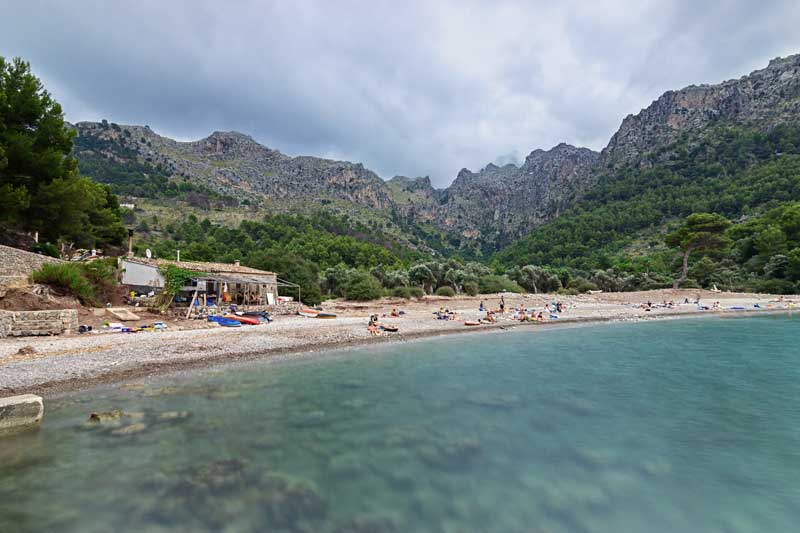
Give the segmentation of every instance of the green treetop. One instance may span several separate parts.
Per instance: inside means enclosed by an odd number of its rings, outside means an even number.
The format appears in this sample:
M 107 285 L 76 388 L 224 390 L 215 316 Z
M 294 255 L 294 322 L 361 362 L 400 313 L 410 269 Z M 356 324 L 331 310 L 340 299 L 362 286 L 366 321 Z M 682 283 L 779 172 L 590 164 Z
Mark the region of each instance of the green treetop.
M 722 250 L 730 246 L 730 239 L 724 234 L 731 224 L 724 216 L 713 213 L 696 213 L 688 216 L 680 227 L 666 237 L 666 245 L 680 249 L 683 255 L 682 269 L 681 276 L 674 281 L 673 287 L 677 288 L 688 278 L 688 261 L 690 253 L 694 251 L 707 251 Z
M 9 62 L 0 56 L 0 225 L 10 228 L 39 231 L 44 238 L 52 241 L 66 239 L 82 246 L 123 242 L 125 231 L 120 220 L 117 200 L 106 187 L 78 175 L 76 161 L 71 155 L 74 132 L 65 125 L 61 107 L 44 88 L 38 78 L 31 72 L 29 63 L 18 58 Z

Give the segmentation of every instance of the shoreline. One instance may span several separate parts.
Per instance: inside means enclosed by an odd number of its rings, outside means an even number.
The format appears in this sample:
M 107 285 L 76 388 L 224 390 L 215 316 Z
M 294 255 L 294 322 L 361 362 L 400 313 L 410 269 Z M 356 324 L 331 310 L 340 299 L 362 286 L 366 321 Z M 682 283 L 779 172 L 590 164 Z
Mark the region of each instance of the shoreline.
M 0 396 L 32 393 L 51 398 L 91 389 L 135 380 L 155 378 L 183 372 L 188 372 L 237 363 L 258 361 L 278 363 L 309 358 L 324 358 L 327 353 L 344 351 L 353 348 L 368 347 L 387 343 L 395 344 L 448 336 L 515 331 L 521 328 L 549 330 L 617 323 L 729 317 L 734 318 L 767 315 L 791 314 L 798 309 L 746 309 L 742 310 L 700 311 L 662 311 L 649 315 L 642 314 L 634 316 L 588 316 L 568 317 L 544 323 L 518 322 L 505 322 L 474 327 L 441 327 L 377 337 L 367 336 L 345 340 L 336 339 L 320 342 L 314 338 L 295 346 L 279 347 L 204 355 L 201 350 L 192 351 L 190 357 L 153 362 L 135 362 L 130 367 L 100 371 L 92 375 L 71 377 L 64 379 L 46 379 L 38 383 L 16 388 L 4 387 L 0 379 Z M 0 375 L 3 375 L 4 364 L 0 361 Z M 41 362 L 48 357 L 40 357 Z

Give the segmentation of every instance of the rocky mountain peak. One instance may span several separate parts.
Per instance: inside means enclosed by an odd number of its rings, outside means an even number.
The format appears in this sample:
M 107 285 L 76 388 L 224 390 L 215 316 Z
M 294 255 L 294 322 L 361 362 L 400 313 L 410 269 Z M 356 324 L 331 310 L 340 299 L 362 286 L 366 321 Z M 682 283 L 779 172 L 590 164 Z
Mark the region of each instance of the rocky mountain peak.
M 772 60 L 767 67 L 740 78 L 713 85 L 692 85 L 678 91 L 667 91 L 649 106 L 636 114 L 627 116 L 602 153 L 604 163 L 617 165 L 643 162 L 643 156 L 656 147 L 662 147 L 674 141 L 681 133 L 697 131 L 714 122 L 730 122 L 768 127 L 800 118 L 800 54 Z

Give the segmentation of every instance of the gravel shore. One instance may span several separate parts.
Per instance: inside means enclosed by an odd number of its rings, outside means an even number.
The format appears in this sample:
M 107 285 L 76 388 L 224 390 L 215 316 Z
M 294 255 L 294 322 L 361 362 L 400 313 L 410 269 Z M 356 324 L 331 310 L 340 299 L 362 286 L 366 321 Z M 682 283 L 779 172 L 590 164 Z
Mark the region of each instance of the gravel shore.
M 429 298 L 419 302 L 382 301 L 359 304 L 335 301 L 327 302 L 323 307 L 339 314 L 336 320 L 323 320 L 293 316 L 278 316 L 272 324 L 237 328 L 211 328 L 134 333 L 68 335 L 56 337 L 0 339 L 0 396 L 25 393 L 53 394 L 90 387 L 99 384 L 142 378 L 176 370 L 204 367 L 224 362 L 270 357 L 288 358 L 300 353 L 319 352 L 359 344 L 400 341 L 437 335 L 495 330 L 499 328 L 523 327 L 535 330 L 559 325 L 719 314 L 736 314 L 788 310 L 794 306 L 791 300 L 767 295 L 739 294 L 717 294 L 694 290 L 589 295 L 571 297 L 540 295 L 505 295 L 506 310 L 513 309 L 520 305 L 540 310 L 547 301 L 561 300 L 568 307 L 558 318 L 541 324 L 512 321 L 508 312 L 495 324 L 466 328 L 464 321 L 478 319 L 478 305 L 483 300 L 488 307 L 498 307 L 499 295 L 453 299 Z M 366 327 L 369 314 L 388 313 L 395 307 L 406 311 L 402 318 L 382 318 L 383 323 L 399 326 L 399 332 L 372 337 Z M 441 307 L 457 311 L 460 319 L 452 321 L 434 320 L 432 313 Z M 700 294 L 704 305 L 711 307 L 715 301 L 720 301 L 719 310 L 700 310 L 696 305 L 682 303 L 686 299 L 694 300 Z M 640 305 L 648 301 L 656 303 L 673 301 L 677 305 L 646 310 Z M 741 306 L 744 310 L 730 310 Z

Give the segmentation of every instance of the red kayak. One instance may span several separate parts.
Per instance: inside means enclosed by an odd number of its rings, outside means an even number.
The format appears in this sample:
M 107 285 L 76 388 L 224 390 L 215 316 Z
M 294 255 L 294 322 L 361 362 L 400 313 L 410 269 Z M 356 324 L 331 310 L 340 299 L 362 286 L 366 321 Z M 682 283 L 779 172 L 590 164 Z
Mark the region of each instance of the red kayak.
M 235 320 L 243 324 L 256 325 L 260 324 L 258 318 L 246 316 L 241 316 L 233 314 L 225 314 L 224 318 Z

